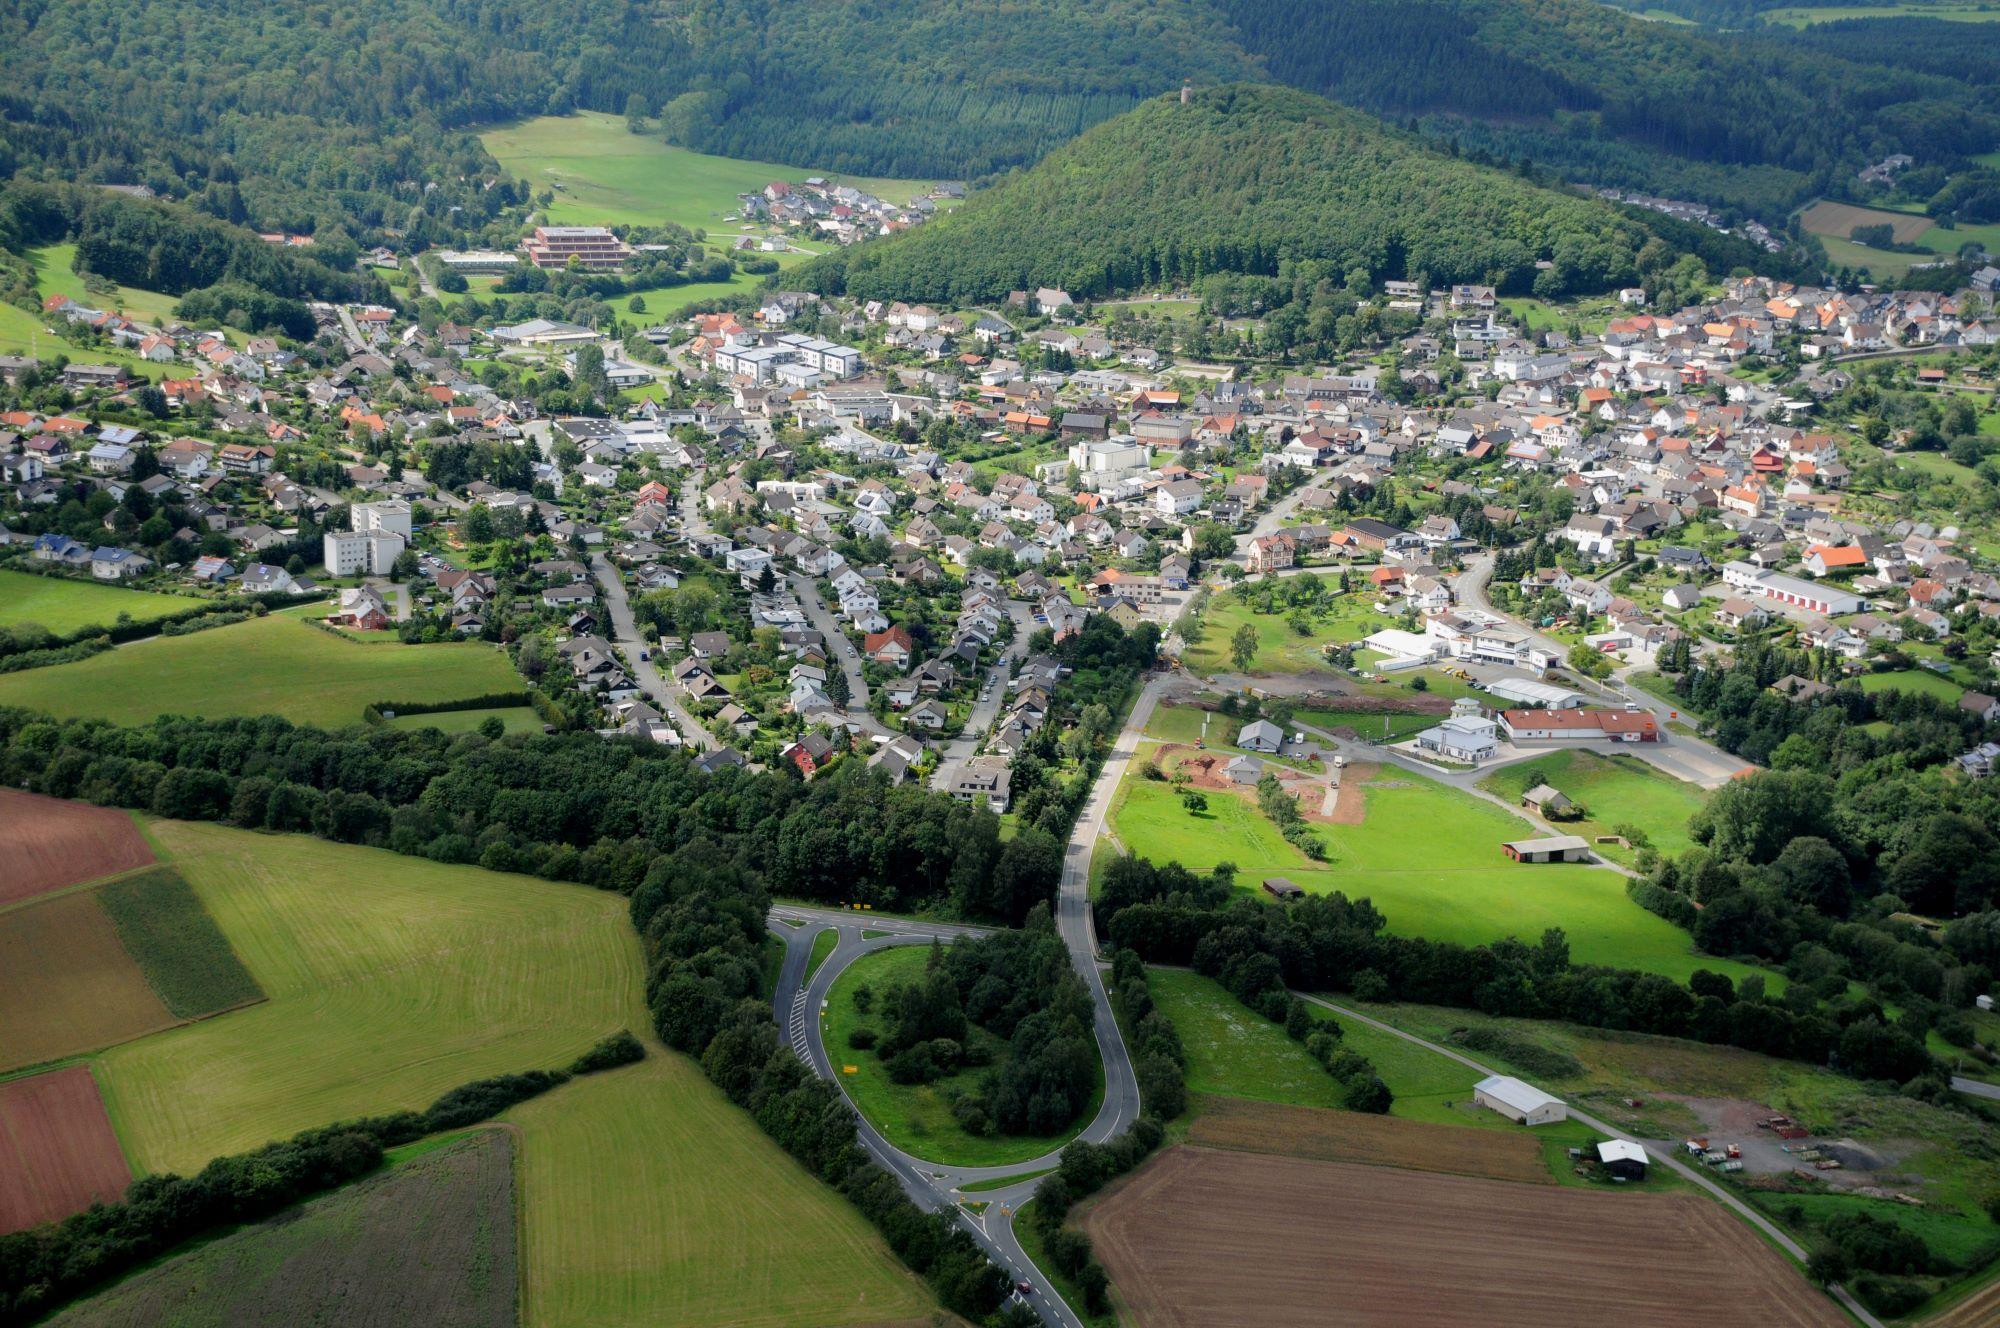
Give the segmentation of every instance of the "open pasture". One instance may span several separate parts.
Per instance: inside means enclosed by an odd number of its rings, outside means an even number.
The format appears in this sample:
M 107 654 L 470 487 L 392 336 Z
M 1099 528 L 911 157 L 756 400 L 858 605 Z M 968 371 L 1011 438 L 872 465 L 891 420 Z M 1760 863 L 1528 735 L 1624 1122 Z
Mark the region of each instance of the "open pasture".
M 73 1067 L 0 1082 L 0 1235 L 65 1217 L 97 1201 L 116 1201 L 132 1179 L 89 1069 Z
M 1515 804 L 1530 786 L 1545 781 L 1585 808 L 1585 820 L 1552 824 L 1553 833 L 1573 833 L 1589 838 L 1614 834 L 1618 826 L 1632 826 L 1643 832 L 1651 846 L 1667 856 L 1675 856 L 1693 844 L 1687 829 L 1689 819 L 1707 802 L 1706 790 L 1664 774 L 1637 758 L 1578 749 L 1554 752 L 1501 768 L 1480 782 L 1483 788 Z M 1629 864 L 1635 854 L 1616 845 L 1606 845 L 1602 851 Z
M 154 861 L 154 853 L 128 813 L 0 787 L 0 842 L 7 846 L 0 858 L 0 908 L 41 894 L 145 866 Z
M 0 1072 L 101 1048 L 169 1027 L 177 1022 L 121 940 L 96 891 L 85 891 L 34 901 L 0 913 Z
M 1856 227 L 1886 224 L 1891 226 L 1894 242 L 1901 244 L 1915 243 L 1936 225 L 1932 219 L 1924 216 L 1865 207 L 1822 199 L 1805 208 L 1798 216 L 1802 225 L 1810 233 L 1847 239 Z
M 19 705 L 63 717 L 100 718 L 134 726 L 170 714 L 217 718 L 276 714 L 300 724 L 336 728 L 360 722 L 365 706 L 377 702 L 440 702 L 518 690 L 522 684 L 502 651 L 478 642 L 407 645 L 394 641 L 354 642 L 329 634 L 286 612 L 189 635 L 142 640 L 77 662 L 0 675 L 0 705 Z
M 1340 1324 L 1411 1328 L 1483 1328 L 1498 1323 L 1584 1328 L 1623 1321 L 1658 1328 L 1836 1328 L 1846 1317 L 1790 1264 L 1717 1203 L 1689 1195 L 1632 1195 L 1438 1175 L 1183 1145 L 1160 1155 L 1088 1213 L 1083 1224 L 1138 1328 L 1324 1326 L 1335 1303 Z

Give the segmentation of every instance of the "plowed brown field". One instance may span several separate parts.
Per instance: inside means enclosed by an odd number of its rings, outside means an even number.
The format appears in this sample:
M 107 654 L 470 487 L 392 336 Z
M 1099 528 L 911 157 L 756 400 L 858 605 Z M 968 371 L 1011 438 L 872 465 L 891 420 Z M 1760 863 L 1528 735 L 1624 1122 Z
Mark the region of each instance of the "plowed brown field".
M 122 1196 L 132 1178 L 92 1076 L 85 1068 L 74 1067 L 0 1083 L 0 1235 L 71 1215 L 97 1200 L 114 1201 Z
M 156 861 L 152 850 L 126 812 L 0 788 L 0 907 L 54 890 L 141 867 Z
M 1193 1144 L 1317 1160 L 1351 1162 L 1546 1185 L 1556 1184 L 1538 1141 L 1528 1133 L 1465 1128 L 1362 1113 L 1285 1105 L 1238 1098 L 1205 1098 L 1187 1139 Z
M 171 1026 L 177 1022 L 148 983 L 140 967 L 125 948 L 94 889 L 28 903 L 0 914 L 0 1071 L 101 1048 Z
M 1658 1328 L 1836 1328 L 1847 1321 L 1801 1274 L 1713 1201 L 1684 1194 L 1650 1196 L 1507 1183 L 1182 1145 L 1162 1154 L 1092 1210 L 1083 1221 L 1118 1293 L 1140 1328 L 1329 1328 L 1490 1328 L 1499 1324 L 1586 1328 L 1623 1323 Z

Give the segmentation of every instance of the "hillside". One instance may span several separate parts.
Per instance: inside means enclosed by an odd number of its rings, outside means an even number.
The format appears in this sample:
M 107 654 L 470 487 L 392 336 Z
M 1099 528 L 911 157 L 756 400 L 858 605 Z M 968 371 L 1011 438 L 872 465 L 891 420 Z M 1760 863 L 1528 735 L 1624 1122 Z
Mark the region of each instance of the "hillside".
M 0 173 L 138 185 L 254 228 L 439 244 L 513 231 L 526 190 L 506 181 L 469 127 L 579 109 L 642 114 L 651 131 L 701 151 L 864 175 L 984 177 L 1032 162 L 1085 129 L 1181 85 L 1267 79 L 1300 87 L 1513 160 L 1526 156 L 1575 177 L 1781 211 L 1890 150 L 1952 162 L 2000 143 L 1991 37 L 1910 33 L 1894 42 L 1765 26 L 1746 34 L 1642 20 L 1589 0 L 1029 0 L 1001 8 L 959 0 L 662 0 L 564 11 L 525 0 L 288 0 L 278 14 L 249 0 L 72 0 L 7 7 L 0 25 L 16 76 L 0 103 Z M 1936 52 L 1978 40 L 1981 56 L 1942 60 Z
M 1611 207 L 1432 151 L 1414 138 L 1308 94 L 1266 86 L 1238 85 L 1154 100 L 1085 134 L 950 215 L 909 233 L 816 260 L 789 278 L 867 298 L 906 298 L 962 304 L 996 300 L 1017 289 L 1059 285 L 1081 298 L 1227 272 L 1275 274 L 1291 262 L 1310 261 L 1336 276 L 1363 267 L 1373 279 L 1420 276 L 1432 282 L 1483 282 L 1519 289 L 1535 281 L 1538 258 L 1556 262 L 1536 289 L 1585 290 L 1630 283 L 1649 232 Z

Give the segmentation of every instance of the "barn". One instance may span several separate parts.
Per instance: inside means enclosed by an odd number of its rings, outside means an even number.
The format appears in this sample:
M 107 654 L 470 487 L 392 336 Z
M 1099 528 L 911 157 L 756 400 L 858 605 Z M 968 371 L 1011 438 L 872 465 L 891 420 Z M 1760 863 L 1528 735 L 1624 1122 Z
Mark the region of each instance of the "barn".
M 1590 860 L 1589 842 L 1578 836 L 1551 836 L 1504 843 L 1502 847 L 1509 857 L 1518 862 L 1529 863 L 1574 862 Z
M 1519 1124 L 1535 1126 L 1559 1122 L 1568 1118 L 1565 1103 L 1517 1079 L 1507 1076 L 1492 1076 L 1474 1085 L 1473 1098 L 1475 1104 L 1494 1111 Z
M 1275 899 L 1282 901 L 1290 901 L 1303 897 L 1305 892 L 1301 886 L 1285 877 L 1271 877 L 1262 879 L 1262 888 Z
M 1650 1159 L 1642 1146 L 1629 1141 L 1613 1139 L 1597 1144 L 1598 1160 L 1608 1174 L 1619 1180 L 1640 1181 L 1645 1179 Z

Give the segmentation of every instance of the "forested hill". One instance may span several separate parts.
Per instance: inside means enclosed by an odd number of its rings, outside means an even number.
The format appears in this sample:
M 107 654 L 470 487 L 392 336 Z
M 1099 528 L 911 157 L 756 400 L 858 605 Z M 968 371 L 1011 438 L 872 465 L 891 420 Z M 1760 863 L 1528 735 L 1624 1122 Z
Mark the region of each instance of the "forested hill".
M 1435 283 L 1480 282 L 1521 290 L 1536 282 L 1538 258 L 1556 264 L 1534 288 L 1551 295 L 1632 283 L 1651 235 L 1640 222 L 1607 205 L 1433 151 L 1413 137 L 1322 99 L 1270 85 L 1233 85 L 1156 99 L 1091 131 L 952 213 L 910 232 L 827 256 L 790 273 L 786 279 L 867 298 L 905 298 L 960 304 L 997 300 L 1012 290 L 1054 285 L 1083 299 L 1162 283 L 1192 283 L 1218 272 L 1271 274 L 1306 260 L 1339 275 L 1361 267 L 1373 279 L 1416 277 Z M 1654 241 L 1647 262 L 1666 262 L 1669 247 Z
M 574 7 L 530 0 L 21 0 L 0 7 L 9 78 L 0 90 L 0 174 L 147 186 L 233 222 L 323 234 L 338 227 L 362 243 L 406 237 L 413 246 L 467 240 L 524 200 L 468 131 L 473 124 L 579 108 L 655 115 L 672 140 L 699 149 L 851 173 L 981 178 L 1029 163 L 1079 133 L 1183 82 L 1279 81 L 1398 119 L 1492 157 L 1529 158 L 1568 177 L 1751 206 L 1768 217 L 1891 150 L 1946 164 L 2000 142 L 2000 77 L 1991 58 L 1940 59 L 1939 47 L 1993 42 L 1976 24 L 1951 39 L 1862 40 L 1772 28 L 1744 35 L 1641 21 L 1591 0 L 925 0 L 606 0 Z

